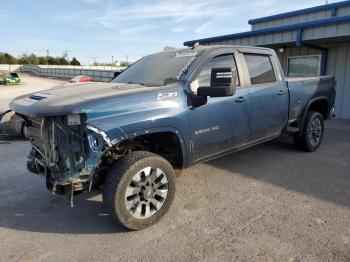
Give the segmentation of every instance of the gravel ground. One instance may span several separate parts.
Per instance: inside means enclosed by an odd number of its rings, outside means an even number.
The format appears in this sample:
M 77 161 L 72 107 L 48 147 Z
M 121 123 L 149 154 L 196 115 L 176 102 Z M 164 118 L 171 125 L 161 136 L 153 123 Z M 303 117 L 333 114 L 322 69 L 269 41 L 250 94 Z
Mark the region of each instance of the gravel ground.
M 196 261 L 350 261 L 350 121 L 331 121 L 327 125 L 324 143 L 317 152 L 310 154 L 296 151 L 287 137 L 187 169 L 177 180 L 177 194 L 169 214 L 155 226 L 139 232 L 130 232 L 116 225 L 106 213 L 101 202 L 101 192 L 86 193 L 75 198 L 75 208 L 69 208 L 69 201 L 66 197 L 51 195 L 45 191 L 44 179 L 26 172 L 26 156 L 30 143 L 0 136 L 0 261 Z M 63 81 L 41 79 L 24 75 L 21 79 L 33 88 L 22 88 L 30 92 L 50 87 Z M 6 102 L 1 92 L 0 97 Z

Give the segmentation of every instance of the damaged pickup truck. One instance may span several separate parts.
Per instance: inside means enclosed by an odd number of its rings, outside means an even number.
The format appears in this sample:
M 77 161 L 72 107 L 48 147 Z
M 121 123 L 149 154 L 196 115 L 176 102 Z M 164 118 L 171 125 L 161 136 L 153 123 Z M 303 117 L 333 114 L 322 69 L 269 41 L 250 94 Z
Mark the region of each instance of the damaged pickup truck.
M 131 66 L 109 83 L 89 83 L 59 86 L 49 90 L 16 98 L 11 104 L 11 108 L 25 120 L 31 137 L 31 149 L 27 165 L 29 171 L 45 176 L 47 189 L 55 194 L 66 194 L 72 197 L 76 193 L 87 191 L 96 186 L 103 187 L 103 201 L 111 215 L 122 225 L 133 230 L 143 229 L 157 222 L 169 209 L 175 195 L 175 173 L 189 166 L 268 141 L 286 133 L 293 136 L 296 147 L 309 152 L 315 151 L 321 144 L 324 132 L 324 121 L 333 115 L 335 96 L 335 77 L 322 77 L 286 80 L 274 50 L 262 48 L 226 46 L 196 47 L 190 49 L 174 50 L 146 56 Z

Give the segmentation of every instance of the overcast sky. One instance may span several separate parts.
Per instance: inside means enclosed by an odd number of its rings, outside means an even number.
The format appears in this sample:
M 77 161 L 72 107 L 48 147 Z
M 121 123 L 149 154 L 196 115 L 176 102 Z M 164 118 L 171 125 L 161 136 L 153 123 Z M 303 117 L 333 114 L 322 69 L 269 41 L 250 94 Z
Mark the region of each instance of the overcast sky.
M 45 55 L 47 49 L 51 55 L 61 56 L 66 49 L 70 58 L 75 56 L 84 63 L 92 63 L 95 59 L 99 62 L 110 62 L 113 55 L 115 60 L 126 60 L 126 55 L 132 62 L 143 55 L 162 50 L 166 46 L 181 47 L 184 41 L 207 37 L 246 31 L 250 30 L 247 20 L 323 4 L 326 0 L 266 0 L 260 1 L 238 0 L 159 0 L 125 1 L 111 0 L 107 1 L 97 0 L 0 0 L 0 52 L 5 51 L 17 56 L 24 52 Z M 340 2 L 330 0 L 329 3 Z

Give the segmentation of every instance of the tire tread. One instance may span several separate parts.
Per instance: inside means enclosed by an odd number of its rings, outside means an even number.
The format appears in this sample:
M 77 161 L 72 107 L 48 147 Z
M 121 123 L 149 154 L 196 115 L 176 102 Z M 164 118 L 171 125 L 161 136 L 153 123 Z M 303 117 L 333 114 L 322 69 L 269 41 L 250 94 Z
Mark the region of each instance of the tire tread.
M 108 213 L 110 214 L 117 223 L 132 230 L 137 230 L 141 229 L 136 225 L 131 227 L 127 226 L 127 222 L 123 220 L 123 217 L 118 217 L 117 213 L 115 209 L 116 197 L 118 186 L 124 174 L 128 172 L 132 168 L 139 162 L 147 158 L 156 160 L 167 161 L 160 156 L 150 152 L 144 151 L 137 151 L 129 155 L 124 156 L 116 161 L 108 173 L 105 179 L 103 187 L 103 191 L 102 195 L 103 201 Z
M 322 126 L 324 120 L 322 116 L 319 112 L 313 111 L 308 111 L 307 114 L 304 124 L 304 128 L 303 129 L 302 134 L 300 137 L 297 133 L 294 137 L 294 145 L 300 150 L 306 152 L 313 152 L 318 149 L 318 148 L 322 142 L 322 137 L 318 146 L 314 147 L 312 147 L 309 145 L 308 138 L 308 126 L 310 122 L 315 116 L 316 115 L 320 117 L 322 121 Z M 322 133 L 323 131 L 322 135 L 323 137 L 324 129 L 323 127 Z

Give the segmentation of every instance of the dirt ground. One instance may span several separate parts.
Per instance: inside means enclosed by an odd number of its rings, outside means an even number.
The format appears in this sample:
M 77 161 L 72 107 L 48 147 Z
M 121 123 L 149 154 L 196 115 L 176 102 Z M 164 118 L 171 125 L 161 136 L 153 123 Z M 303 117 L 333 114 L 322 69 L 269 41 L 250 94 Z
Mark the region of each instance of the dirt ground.
M 283 138 L 240 152 L 189 168 L 177 180 L 177 191 L 174 203 L 166 217 L 154 226 L 140 232 L 130 232 L 116 225 L 106 213 L 101 201 L 101 195 L 99 191 L 83 194 L 75 198 L 75 208 L 69 208 L 69 201 L 66 197 L 51 195 L 45 191 L 44 179 L 26 172 L 26 156 L 29 149 L 29 143 L 0 136 L 0 261 L 205 261 L 350 261 L 350 121 L 328 121 L 324 142 L 318 151 L 310 154 L 296 151 L 288 138 Z

